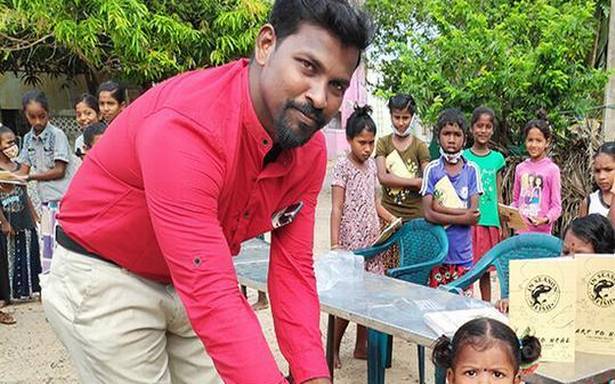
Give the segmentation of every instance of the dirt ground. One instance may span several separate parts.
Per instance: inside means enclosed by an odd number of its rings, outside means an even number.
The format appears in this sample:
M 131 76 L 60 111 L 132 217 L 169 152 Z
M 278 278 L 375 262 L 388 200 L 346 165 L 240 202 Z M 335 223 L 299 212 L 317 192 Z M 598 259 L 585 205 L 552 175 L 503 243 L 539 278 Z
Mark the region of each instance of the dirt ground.
M 0 383 L 43 383 L 48 384 L 79 383 L 69 357 L 65 349 L 55 336 L 45 319 L 41 304 L 37 302 L 9 306 L 3 310 L 14 314 L 18 323 L 10 326 L 4 325 L 0 326 Z M 393 366 L 386 371 L 386 382 L 391 383 L 414 383 L 418 381 L 416 345 L 398 339 L 394 341 Z M 341 356 L 343 367 L 335 372 L 335 382 L 342 384 L 367 383 L 367 366 L 365 361 L 357 360 L 352 357 L 356 329 L 352 324 L 348 329 L 342 344 Z M 315 238 L 315 254 L 317 255 L 327 250 L 329 245 L 329 217 L 331 201 L 328 177 L 319 199 Z M 276 344 L 270 310 L 260 310 L 257 315 L 280 368 L 284 372 L 288 371 L 287 365 Z M 427 381 L 432 383 L 433 371 L 431 364 L 427 364 Z M 323 333 L 323 346 L 327 316 L 323 314 L 321 318 L 321 329 Z M 252 302 L 256 301 L 256 293 L 250 290 L 248 299 Z

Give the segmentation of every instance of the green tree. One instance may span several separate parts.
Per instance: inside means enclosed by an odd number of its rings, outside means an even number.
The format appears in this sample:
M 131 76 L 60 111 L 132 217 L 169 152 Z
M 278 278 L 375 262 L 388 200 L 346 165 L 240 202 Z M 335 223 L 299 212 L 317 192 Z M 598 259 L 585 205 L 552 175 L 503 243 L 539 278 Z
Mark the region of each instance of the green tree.
M 219 64 L 250 53 L 258 27 L 265 20 L 270 4 L 265 0 L 0 0 L 0 72 L 13 71 L 29 83 L 36 84 L 41 73 L 72 76 L 84 75 L 92 92 L 101 76 L 115 76 L 139 85 L 146 85 L 188 69 Z
M 598 29 L 597 12 L 606 12 L 605 1 L 568 0 L 366 0 L 380 28 L 371 57 L 373 64 L 384 74 L 376 89 L 384 96 L 397 91 L 405 91 L 414 95 L 425 120 L 432 123 L 443 107 L 458 107 L 468 113 L 477 106 L 485 104 L 495 109 L 500 120 L 501 143 L 516 142 L 520 128 L 541 108 L 546 109 L 558 135 L 563 136 L 571 117 L 585 115 L 588 110 L 601 103 L 607 76 L 604 70 L 594 68 Z

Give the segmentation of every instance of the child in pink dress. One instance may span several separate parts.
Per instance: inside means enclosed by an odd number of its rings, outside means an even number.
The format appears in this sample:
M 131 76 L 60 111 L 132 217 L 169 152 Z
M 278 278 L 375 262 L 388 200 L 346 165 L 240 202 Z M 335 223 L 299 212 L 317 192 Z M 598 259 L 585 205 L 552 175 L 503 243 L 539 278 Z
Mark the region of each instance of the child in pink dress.
M 331 237 L 331 249 L 354 250 L 371 246 L 378 237 L 380 232 L 380 224 L 379 217 L 388 222 L 394 221 L 395 217 L 381 206 L 376 193 L 378 185 L 377 172 L 375 162 L 371 156 L 374 149 L 376 126 L 369 114 L 372 109 L 368 106 L 356 108 L 348 120 L 346 127 L 347 139 L 351 149 L 350 153 L 338 160 L 333 171 L 332 190 Z M 357 325 L 357 337 L 354 354 L 355 358 L 365 359 L 367 355 L 367 332 L 365 328 Z M 335 367 L 340 368 L 339 349 L 343 335 L 348 325 L 348 321 L 343 319 L 335 319 Z M 377 256 L 365 263 L 366 270 L 375 273 L 384 274 L 384 269 L 381 257 Z
M 527 124 L 524 131 L 525 143 L 529 158 L 516 166 L 513 190 L 513 200 L 512 205 L 518 208 L 527 226 L 527 230 L 521 230 L 517 232 L 535 232 L 551 234 L 553 225 L 561 215 L 561 192 L 560 169 L 546 154 L 551 141 L 551 129 L 545 114 L 541 113 L 538 119 L 532 120 Z

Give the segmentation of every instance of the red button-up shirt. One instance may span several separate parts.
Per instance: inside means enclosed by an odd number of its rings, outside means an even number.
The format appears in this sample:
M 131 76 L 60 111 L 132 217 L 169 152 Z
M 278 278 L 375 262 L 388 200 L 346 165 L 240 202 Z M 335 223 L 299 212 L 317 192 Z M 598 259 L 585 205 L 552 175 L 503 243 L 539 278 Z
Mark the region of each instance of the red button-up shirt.
M 181 74 L 155 87 L 140 97 L 116 118 L 81 166 L 63 200 L 59 221 L 65 232 L 89 251 L 113 261 L 138 275 L 165 283 L 172 282 L 184 304 L 195 332 L 201 338 L 225 383 L 258 384 L 279 383 L 283 380 L 254 313 L 239 290 L 231 255 L 237 255 L 242 241 L 272 230 L 272 213 L 303 200 L 304 206 L 293 223 L 272 232 L 268 287 L 278 343 L 297 382 L 329 375 L 323 352 L 319 323 L 319 304 L 316 289 L 312 254 L 315 207 L 326 169 L 326 154 L 324 136 L 319 132 L 305 146 L 282 152 L 275 161 L 264 165 L 264 157 L 272 147 L 271 138 L 257 119 L 248 90 L 248 61 L 242 60 L 221 67 Z

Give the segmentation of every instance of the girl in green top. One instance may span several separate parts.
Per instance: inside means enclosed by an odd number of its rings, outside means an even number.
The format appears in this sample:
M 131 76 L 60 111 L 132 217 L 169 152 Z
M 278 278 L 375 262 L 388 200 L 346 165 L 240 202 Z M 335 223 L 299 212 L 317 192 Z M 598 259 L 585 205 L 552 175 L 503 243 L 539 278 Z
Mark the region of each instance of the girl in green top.
M 481 175 L 481 180 L 484 191 L 480 198 L 479 204 L 480 218 L 478 224 L 472 227 L 472 244 L 474 263 L 478 261 L 482 256 L 500 241 L 502 233 L 498 211 L 498 203 L 501 199 L 501 188 L 502 182 L 501 171 L 506 164 L 503 155 L 499 152 L 489 148 L 489 142 L 494 132 L 495 124 L 495 113 L 488 107 L 477 107 L 473 113 L 471 123 L 471 133 L 474 139 L 472 147 L 464 151 L 464 157 L 478 165 Z M 490 275 L 487 271 L 480 279 L 480 287 L 482 299 L 490 302 L 491 294 Z
M 421 197 L 418 192 L 421 186 L 423 170 L 430 160 L 428 149 L 425 143 L 412 134 L 419 124 L 416 114 L 416 105 L 414 100 L 410 95 L 400 94 L 390 98 L 388 103 L 391 119 L 393 133 L 379 139 L 376 148 L 376 162 L 379 181 L 383 188 L 382 206 L 394 215 L 406 220 L 423 217 Z

